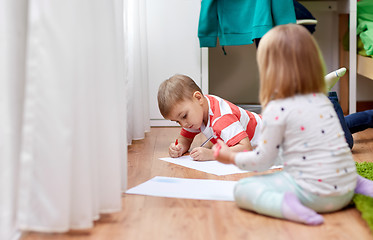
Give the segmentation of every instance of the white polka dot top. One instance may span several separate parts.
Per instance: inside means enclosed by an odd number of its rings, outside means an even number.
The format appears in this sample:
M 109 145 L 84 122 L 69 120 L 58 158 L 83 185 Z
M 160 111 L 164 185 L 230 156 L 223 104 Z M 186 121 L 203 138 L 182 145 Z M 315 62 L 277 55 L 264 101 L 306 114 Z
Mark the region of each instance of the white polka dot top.
M 357 175 L 355 165 L 349 148 L 346 142 L 343 131 L 336 113 L 330 100 L 323 94 L 316 94 L 298 95 L 294 97 L 271 101 L 267 106 L 263 113 L 263 126 L 261 130 L 261 137 L 259 141 L 258 147 L 251 152 L 245 152 L 237 154 L 235 161 L 239 168 L 254 171 L 262 171 L 266 170 L 274 164 L 275 159 L 280 153 L 284 166 L 284 171 L 288 172 L 301 187 L 315 194 L 333 196 L 342 195 L 355 188 Z

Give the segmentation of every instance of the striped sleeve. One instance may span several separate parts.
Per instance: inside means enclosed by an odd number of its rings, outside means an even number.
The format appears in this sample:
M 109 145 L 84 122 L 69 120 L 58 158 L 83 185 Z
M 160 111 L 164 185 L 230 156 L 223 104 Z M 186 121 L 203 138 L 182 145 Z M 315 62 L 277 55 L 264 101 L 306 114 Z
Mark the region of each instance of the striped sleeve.
M 250 142 L 254 136 L 254 135 L 257 130 L 257 120 L 259 117 L 258 115 L 242 108 L 238 107 L 238 106 L 233 104 L 228 101 L 225 101 L 229 107 L 233 115 L 235 115 L 237 119 L 243 128 L 247 135 L 245 135 L 249 138 Z
M 214 122 L 213 127 L 214 130 L 216 134 L 219 137 L 229 146 L 234 146 L 247 136 L 246 131 L 245 133 L 244 129 L 239 121 L 235 115 L 231 114 L 226 114 L 221 117 Z
M 260 130 L 262 120 L 260 115 L 253 112 L 248 111 L 228 101 L 223 99 L 216 96 L 210 95 L 208 98 L 210 102 L 210 106 L 213 113 L 210 120 L 212 128 L 216 135 L 220 138 L 229 146 L 233 146 L 240 142 L 244 138 L 248 137 L 252 145 L 257 145 L 258 138 L 260 134 Z
M 200 133 L 200 131 L 199 130 L 195 130 L 191 129 L 182 128 L 180 132 L 180 135 L 187 138 L 194 139 L 194 137 Z

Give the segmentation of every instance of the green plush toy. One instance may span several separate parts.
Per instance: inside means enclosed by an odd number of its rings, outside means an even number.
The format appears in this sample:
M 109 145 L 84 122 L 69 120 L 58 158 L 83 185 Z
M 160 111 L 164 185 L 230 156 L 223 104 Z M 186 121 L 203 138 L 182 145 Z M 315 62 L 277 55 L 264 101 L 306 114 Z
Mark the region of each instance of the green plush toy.
M 358 194 L 355 194 L 353 201 L 356 206 L 357 209 L 361 212 L 362 216 L 362 217 L 367 223 L 372 232 L 373 232 L 373 198 L 366 196 Z M 368 179 L 373 180 L 373 162 L 364 162 L 362 163 L 356 163 L 356 166 L 358 174 Z

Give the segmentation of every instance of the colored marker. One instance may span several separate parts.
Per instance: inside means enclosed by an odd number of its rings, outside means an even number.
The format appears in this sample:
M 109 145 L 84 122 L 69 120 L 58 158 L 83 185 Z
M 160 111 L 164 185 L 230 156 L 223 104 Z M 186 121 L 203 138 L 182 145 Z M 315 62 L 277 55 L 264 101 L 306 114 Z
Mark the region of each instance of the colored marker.
M 175 144 L 176 147 L 178 144 L 178 139 L 176 139 Z
M 211 140 L 214 136 L 214 135 L 210 137 L 206 140 L 206 141 L 201 144 L 200 147 L 204 147 L 202 146 L 206 145 L 207 142 Z
M 221 150 L 221 146 L 219 143 L 218 145 L 215 149 L 214 154 L 214 159 L 218 159 L 217 158 L 219 154 L 220 148 Z

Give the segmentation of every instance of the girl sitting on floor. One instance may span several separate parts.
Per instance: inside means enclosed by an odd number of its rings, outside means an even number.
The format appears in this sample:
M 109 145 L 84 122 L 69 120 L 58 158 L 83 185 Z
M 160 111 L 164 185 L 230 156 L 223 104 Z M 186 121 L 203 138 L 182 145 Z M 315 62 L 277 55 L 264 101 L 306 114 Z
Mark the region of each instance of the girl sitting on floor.
M 355 192 L 373 197 L 373 182 L 358 175 L 352 155 L 344 137 L 344 133 L 332 104 L 326 96 L 326 90 L 324 78 L 325 72 L 322 56 L 317 44 L 311 35 L 304 27 L 293 24 L 277 26 L 269 31 L 261 40 L 257 53 L 257 59 L 260 76 L 260 100 L 263 111 L 263 124 L 257 148 L 253 151 L 236 153 L 232 151 L 221 141 L 213 146 L 214 156 L 218 161 L 229 164 L 235 164 L 242 169 L 254 171 L 263 171 L 269 169 L 273 164 L 277 156 L 281 153 L 284 163 L 284 167 L 282 171 L 271 174 L 246 178 L 239 181 L 236 186 L 234 192 L 235 200 L 239 207 L 257 212 L 266 215 L 286 219 L 311 225 L 317 225 L 323 223 L 323 217 L 317 213 L 333 212 L 343 208 L 350 203 Z

